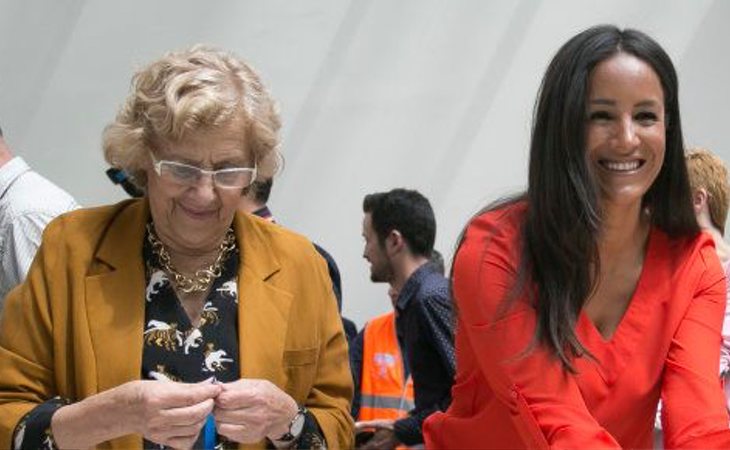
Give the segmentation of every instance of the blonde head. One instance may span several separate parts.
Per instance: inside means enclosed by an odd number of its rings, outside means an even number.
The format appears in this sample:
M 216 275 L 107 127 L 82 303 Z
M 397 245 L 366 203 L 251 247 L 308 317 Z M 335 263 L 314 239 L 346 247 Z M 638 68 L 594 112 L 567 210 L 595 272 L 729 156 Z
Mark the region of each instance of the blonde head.
M 114 122 L 108 125 L 103 132 L 103 147 L 107 163 L 127 171 L 139 187 L 146 187 L 146 174 L 144 170 L 149 160 L 148 152 L 162 143 L 175 143 L 198 133 L 215 133 L 217 129 L 240 125 L 241 139 L 246 151 L 257 162 L 259 179 L 271 178 L 280 165 L 279 140 L 280 119 L 276 105 L 255 71 L 245 62 L 231 54 L 209 47 L 197 45 L 187 50 L 169 53 L 138 71 L 132 79 L 130 94 L 120 109 Z
M 730 186 L 728 180 L 728 171 L 723 161 L 709 150 L 702 148 L 692 148 L 687 151 L 686 158 L 690 184 L 693 193 L 700 189 L 704 189 L 708 195 L 707 203 L 712 223 L 724 236 L 725 224 L 728 212 L 730 196 Z

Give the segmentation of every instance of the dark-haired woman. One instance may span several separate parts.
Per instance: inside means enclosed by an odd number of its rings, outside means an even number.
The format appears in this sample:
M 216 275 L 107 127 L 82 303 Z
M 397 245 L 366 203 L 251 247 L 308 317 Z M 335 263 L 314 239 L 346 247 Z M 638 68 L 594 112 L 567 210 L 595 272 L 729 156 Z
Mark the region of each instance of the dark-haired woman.
M 426 446 L 438 448 L 651 448 L 654 412 L 660 396 L 664 399 L 664 423 L 666 448 L 730 448 L 730 431 L 721 387 L 717 376 L 725 295 L 725 278 L 710 237 L 699 232 L 693 213 L 683 153 L 676 74 L 668 56 L 655 41 L 640 32 L 601 25 L 578 34 L 561 48 L 547 69 L 536 106 L 529 171 L 529 186 L 525 195 L 489 208 L 472 220 L 466 229 L 453 268 L 454 292 L 460 312 L 456 344 L 458 367 L 450 410 L 433 416 L 425 425 Z

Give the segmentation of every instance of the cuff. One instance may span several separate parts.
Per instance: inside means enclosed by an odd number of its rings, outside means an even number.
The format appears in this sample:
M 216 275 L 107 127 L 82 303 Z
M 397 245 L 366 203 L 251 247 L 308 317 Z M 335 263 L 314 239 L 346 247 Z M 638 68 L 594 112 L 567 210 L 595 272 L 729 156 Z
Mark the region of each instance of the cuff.
M 57 450 L 58 448 L 53 437 L 51 429 L 51 423 L 52 417 L 58 409 L 70 403 L 69 401 L 60 397 L 55 397 L 45 402 L 40 404 L 34 408 L 23 417 L 14 429 L 12 450 L 33 450 L 38 449 Z
M 324 436 L 317 422 L 315 417 L 308 409 L 305 414 L 305 421 L 302 432 L 298 438 L 290 444 L 290 448 L 301 449 L 311 449 L 326 450 L 327 448 Z M 269 440 L 267 448 L 273 449 L 277 448 L 273 441 Z
M 411 446 L 424 443 L 421 425 L 421 422 L 417 416 L 410 415 L 406 417 L 395 421 L 393 429 L 396 437 L 400 442 L 407 446 Z

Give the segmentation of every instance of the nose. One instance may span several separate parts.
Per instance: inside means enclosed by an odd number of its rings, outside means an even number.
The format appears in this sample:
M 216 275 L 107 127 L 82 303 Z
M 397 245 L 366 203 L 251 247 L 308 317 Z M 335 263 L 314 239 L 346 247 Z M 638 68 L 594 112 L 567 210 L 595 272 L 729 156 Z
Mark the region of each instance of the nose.
M 193 187 L 196 196 L 202 201 L 210 202 L 214 200 L 217 195 L 213 178 L 211 174 L 202 174 Z
M 632 117 L 623 117 L 618 123 L 618 128 L 616 131 L 616 139 L 621 149 L 628 150 L 633 150 L 638 145 L 639 141 L 635 124 Z

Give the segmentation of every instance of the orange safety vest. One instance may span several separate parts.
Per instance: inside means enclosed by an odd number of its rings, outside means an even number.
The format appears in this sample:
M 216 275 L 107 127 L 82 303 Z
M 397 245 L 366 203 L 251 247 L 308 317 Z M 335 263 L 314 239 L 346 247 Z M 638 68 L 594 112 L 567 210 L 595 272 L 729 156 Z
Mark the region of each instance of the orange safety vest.
M 371 320 L 366 327 L 363 339 L 363 355 L 361 387 L 361 404 L 358 417 L 359 421 L 379 419 L 398 419 L 406 416 L 410 410 L 414 408 L 414 398 L 412 376 L 406 379 L 403 360 L 397 338 L 394 312 L 390 312 Z

